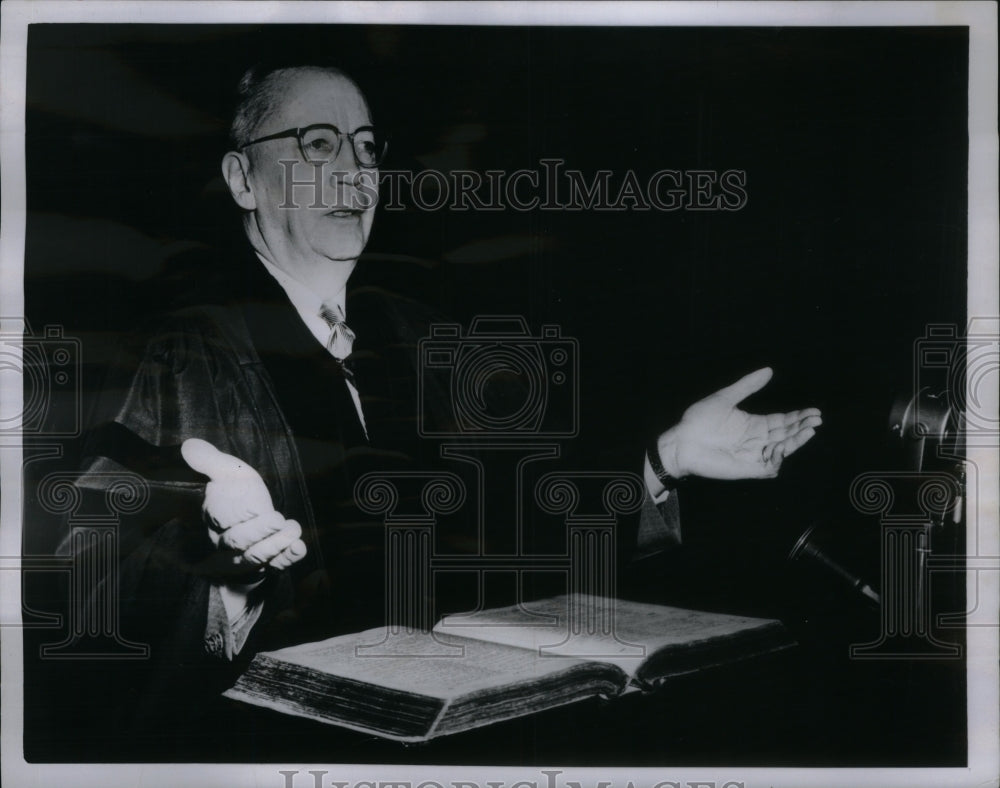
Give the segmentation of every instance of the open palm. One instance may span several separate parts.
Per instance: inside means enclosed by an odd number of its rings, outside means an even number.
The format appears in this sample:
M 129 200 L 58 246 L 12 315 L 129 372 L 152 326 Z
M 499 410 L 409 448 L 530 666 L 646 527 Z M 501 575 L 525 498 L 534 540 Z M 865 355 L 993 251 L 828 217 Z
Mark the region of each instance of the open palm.
M 771 478 L 777 475 L 783 460 L 811 439 L 822 422 L 820 411 L 815 408 L 763 415 L 750 414 L 736 407 L 745 399 L 765 386 L 773 374 L 771 368 L 762 368 L 690 406 L 685 412 L 679 424 L 661 438 L 661 452 L 671 458 L 679 476 L 692 475 L 717 479 Z

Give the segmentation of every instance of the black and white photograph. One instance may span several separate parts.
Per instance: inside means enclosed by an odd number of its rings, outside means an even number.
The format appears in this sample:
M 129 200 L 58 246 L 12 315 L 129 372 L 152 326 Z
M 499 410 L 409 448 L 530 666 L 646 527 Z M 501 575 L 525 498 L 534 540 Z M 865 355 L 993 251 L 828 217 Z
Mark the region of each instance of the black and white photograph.
M 529 788 L 845 785 L 996 785 L 1000 775 L 997 678 L 998 516 L 997 6 L 992 3 L 393 3 L 11 2 L 3 5 L 0 400 L 3 772 L 9 785 L 255 785 L 279 788 Z

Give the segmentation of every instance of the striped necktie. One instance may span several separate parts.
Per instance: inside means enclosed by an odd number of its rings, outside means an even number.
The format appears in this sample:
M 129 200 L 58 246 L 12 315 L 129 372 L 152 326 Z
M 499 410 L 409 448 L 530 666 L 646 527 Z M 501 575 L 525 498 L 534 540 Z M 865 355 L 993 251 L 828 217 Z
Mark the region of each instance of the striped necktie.
M 320 311 L 320 317 L 331 327 L 331 332 L 326 344 L 327 351 L 340 363 L 348 378 L 353 381 L 353 374 L 348 365 L 344 365 L 344 360 L 351 354 L 356 336 L 352 330 L 346 325 L 342 308 L 337 304 L 328 305 L 324 304 Z

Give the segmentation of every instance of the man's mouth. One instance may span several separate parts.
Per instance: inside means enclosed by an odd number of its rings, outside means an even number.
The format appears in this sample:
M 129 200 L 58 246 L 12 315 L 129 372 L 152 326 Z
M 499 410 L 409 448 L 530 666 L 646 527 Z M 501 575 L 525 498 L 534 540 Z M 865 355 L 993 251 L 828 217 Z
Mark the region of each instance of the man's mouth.
M 362 212 L 358 209 L 344 208 L 334 208 L 325 215 L 341 218 L 346 218 L 359 216 Z

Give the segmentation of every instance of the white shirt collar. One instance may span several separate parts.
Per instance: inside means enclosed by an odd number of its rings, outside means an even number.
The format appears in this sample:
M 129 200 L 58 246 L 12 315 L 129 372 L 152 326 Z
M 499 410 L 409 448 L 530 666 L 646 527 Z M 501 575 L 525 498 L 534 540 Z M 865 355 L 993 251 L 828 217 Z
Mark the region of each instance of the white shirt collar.
M 320 311 L 324 303 L 314 292 L 271 263 L 258 253 L 257 255 L 267 271 L 283 289 L 302 320 L 319 343 L 325 348 L 330 335 L 330 327 L 320 316 Z M 346 316 L 346 285 L 333 298 L 327 300 L 329 305 L 337 304 Z

